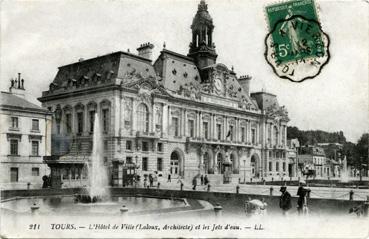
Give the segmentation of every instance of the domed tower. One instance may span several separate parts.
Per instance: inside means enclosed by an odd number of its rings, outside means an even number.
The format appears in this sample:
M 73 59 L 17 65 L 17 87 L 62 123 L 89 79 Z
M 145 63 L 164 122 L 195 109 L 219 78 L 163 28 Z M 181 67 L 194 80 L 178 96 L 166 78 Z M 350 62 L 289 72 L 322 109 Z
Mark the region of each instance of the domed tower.
M 212 35 L 214 27 L 212 18 L 209 13 L 207 9 L 207 5 L 204 0 L 201 0 L 196 14 L 194 18 L 191 26 L 192 32 L 192 42 L 190 43 L 190 47 L 188 56 L 194 59 L 195 63 L 199 69 L 203 68 L 210 65 L 215 64 L 217 56 L 215 50 L 215 46 L 212 40 Z

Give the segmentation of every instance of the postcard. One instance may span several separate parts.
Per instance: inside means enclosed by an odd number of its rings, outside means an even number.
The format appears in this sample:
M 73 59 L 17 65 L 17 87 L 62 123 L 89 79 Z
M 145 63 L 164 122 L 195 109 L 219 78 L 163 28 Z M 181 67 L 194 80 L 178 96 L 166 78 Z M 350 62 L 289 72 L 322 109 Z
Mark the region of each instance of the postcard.
M 226 0 L 94 0 L 90 1 L 4 0 L 0 2 L 0 153 L 1 173 L 0 234 L 2 238 L 357 238 L 367 238 L 369 230 L 368 124 L 369 114 L 368 90 L 369 1 L 313 0 L 256 1 Z

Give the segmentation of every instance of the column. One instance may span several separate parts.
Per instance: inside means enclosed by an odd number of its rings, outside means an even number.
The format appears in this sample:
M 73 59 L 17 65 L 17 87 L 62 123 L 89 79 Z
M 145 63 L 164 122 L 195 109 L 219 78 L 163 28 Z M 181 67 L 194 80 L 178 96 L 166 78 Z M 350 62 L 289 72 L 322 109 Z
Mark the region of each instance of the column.
M 170 133 L 171 120 L 170 113 L 171 115 L 170 111 L 170 107 L 168 104 L 167 115 L 167 134 L 169 137 Z
M 167 119 L 168 109 L 167 111 L 168 107 L 167 105 L 163 105 L 162 118 L 162 132 L 163 134 L 167 134 L 168 125 L 167 123 L 168 117 Z
M 136 131 L 137 129 L 137 125 L 136 110 L 137 107 L 136 102 L 133 98 L 132 100 L 132 121 L 131 119 L 132 125 L 132 131 Z
M 198 137 L 202 138 L 203 137 L 202 132 L 202 112 L 199 112 L 199 128 L 198 126 L 199 132 L 199 136 Z
M 228 133 L 228 125 L 227 118 L 225 115 L 224 120 L 224 129 L 223 140 L 224 140 L 228 139 L 226 137 Z
M 239 118 L 236 118 L 236 125 L 235 129 L 236 128 L 235 134 L 236 138 L 235 136 L 235 141 L 237 142 L 241 141 L 239 140 L 240 138 L 240 125 Z
M 187 123 L 186 116 L 186 109 L 183 109 L 182 112 L 181 122 L 182 122 L 181 126 L 182 134 L 180 135 L 185 136 L 186 134 L 186 127 Z

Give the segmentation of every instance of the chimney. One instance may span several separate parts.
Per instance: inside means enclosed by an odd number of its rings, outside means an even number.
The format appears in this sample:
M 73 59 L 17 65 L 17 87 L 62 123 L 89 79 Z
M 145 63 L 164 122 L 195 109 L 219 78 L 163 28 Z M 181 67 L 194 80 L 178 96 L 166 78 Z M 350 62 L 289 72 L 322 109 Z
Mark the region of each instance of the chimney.
M 238 80 L 241 85 L 243 89 L 249 97 L 250 93 L 249 90 L 250 84 L 250 80 L 251 82 L 252 77 L 248 75 L 243 75 L 245 76 L 240 76 L 240 78 Z
M 152 50 L 154 47 L 154 45 L 149 42 L 143 44 L 142 43 L 138 49 L 137 47 L 138 55 L 140 56 L 147 59 L 152 60 Z
M 11 81 L 11 85 L 9 89 L 9 92 L 20 97 L 25 98 L 24 80 L 24 79 L 21 78 L 21 73 L 18 73 L 18 77 L 14 80 L 14 79 L 9 80 Z

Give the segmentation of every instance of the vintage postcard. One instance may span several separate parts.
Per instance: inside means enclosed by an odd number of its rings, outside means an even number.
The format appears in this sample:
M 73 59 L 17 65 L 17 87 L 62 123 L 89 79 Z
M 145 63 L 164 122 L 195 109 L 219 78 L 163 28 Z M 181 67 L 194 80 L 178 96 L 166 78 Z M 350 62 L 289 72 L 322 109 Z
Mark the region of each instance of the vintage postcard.
M 368 89 L 369 67 L 369 1 L 349 0 L 140 0 L 73 0 L 1 0 L 0 5 L 0 186 L 0 238 L 365 238 L 369 235 L 368 123 L 369 115 Z

